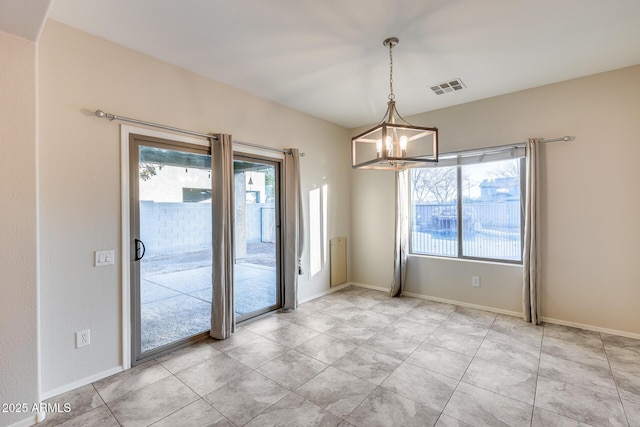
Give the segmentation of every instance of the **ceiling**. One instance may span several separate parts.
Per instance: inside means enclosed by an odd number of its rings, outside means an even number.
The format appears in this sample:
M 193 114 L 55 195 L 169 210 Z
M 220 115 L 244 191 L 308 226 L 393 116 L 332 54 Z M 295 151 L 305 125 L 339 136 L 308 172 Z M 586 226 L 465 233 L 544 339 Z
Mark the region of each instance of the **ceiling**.
M 22 38 L 32 41 L 37 41 L 46 20 L 49 8 L 51 4 L 51 0 L 2 0 L 0 3 L 0 31 L 16 35 Z
M 384 115 L 389 88 L 389 54 L 381 41 L 394 35 L 401 40 L 394 50 L 394 91 L 399 112 L 405 116 L 614 69 L 640 64 L 640 0 L 547 0 L 525 1 L 502 0 L 193 0 L 54 0 L 48 17 L 275 102 L 346 127 L 352 128 L 380 121 Z M 456 78 L 463 79 L 466 89 L 440 95 L 433 94 L 429 86 Z M 10 0 L 19 3 L 49 3 L 43 0 Z

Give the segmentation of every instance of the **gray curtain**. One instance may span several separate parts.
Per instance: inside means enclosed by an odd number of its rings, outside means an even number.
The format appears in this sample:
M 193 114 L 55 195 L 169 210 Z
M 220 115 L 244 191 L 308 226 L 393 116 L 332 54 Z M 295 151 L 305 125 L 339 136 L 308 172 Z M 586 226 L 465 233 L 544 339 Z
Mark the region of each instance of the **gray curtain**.
M 526 147 L 526 172 L 524 241 L 523 260 L 523 290 L 522 299 L 524 320 L 536 324 L 540 324 L 539 313 L 540 261 L 540 241 L 539 236 L 540 232 L 539 221 L 540 216 L 539 179 L 539 141 L 535 139 L 528 139 Z
M 303 238 L 304 234 L 300 180 L 300 157 L 298 149 L 292 149 L 285 154 L 284 169 L 284 193 L 285 207 L 283 219 L 284 227 L 284 261 L 283 265 L 284 295 L 283 308 L 291 310 L 296 310 L 298 303 L 297 291 L 298 285 L 298 276 L 302 274 L 301 259 L 303 247 Z
M 234 190 L 233 156 L 232 137 L 226 134 L 218 134 L 216 139 L 211 138 L 212 151 L 211 170 L 212 192 L 212 294 L 211 328 L 210 336 L 217 339 L 227 339 L 235 330 L 235 316 L 234 309 L 233 278 L 234 270 L 233 247 L 234 214 L 233 210 Z
M 390 292 L 390 297 L 398 297 L 402 295 L 406 280 L 406 274 L 407 262 L 409 235 L 409 189 L 408 182 L 410 170 L 403 170 L 396 173 L 396 204 L 395 227 L 394 267 L 394 277 Z

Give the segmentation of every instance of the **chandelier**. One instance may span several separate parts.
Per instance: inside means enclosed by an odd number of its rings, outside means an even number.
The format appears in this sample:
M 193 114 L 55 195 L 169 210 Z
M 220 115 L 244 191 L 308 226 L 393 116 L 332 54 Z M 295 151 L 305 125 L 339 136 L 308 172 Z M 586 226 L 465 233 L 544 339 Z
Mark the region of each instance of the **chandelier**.
M 389 48 L 390 68 L 390 77 L 389 81 L 390 93 L 388 97 L 387 110 L 381 122 L 376 126 L 359 135 L 352 138 L 352 167 L 356 169 L 401 170 L 421 166 L 438 161 L 438 130 L 434 127 L 421 127 L 412 125 L 402 118 L 396 108 L 393 90 L 393 61 L 392 50 L 399 42 L 398 38 L 392 37 L 384 40 L 383 45 Z

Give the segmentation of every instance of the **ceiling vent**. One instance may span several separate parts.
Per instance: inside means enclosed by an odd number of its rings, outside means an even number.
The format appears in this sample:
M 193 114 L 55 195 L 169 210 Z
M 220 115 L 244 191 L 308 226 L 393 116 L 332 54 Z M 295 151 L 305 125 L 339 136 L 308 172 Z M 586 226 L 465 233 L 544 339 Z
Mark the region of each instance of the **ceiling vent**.
M 466 87 L 461 79 L 451 79 L 451 80 L 430 86 L 431 89 L 435 94 L 440 95 L 450 92 L 459 91 Z

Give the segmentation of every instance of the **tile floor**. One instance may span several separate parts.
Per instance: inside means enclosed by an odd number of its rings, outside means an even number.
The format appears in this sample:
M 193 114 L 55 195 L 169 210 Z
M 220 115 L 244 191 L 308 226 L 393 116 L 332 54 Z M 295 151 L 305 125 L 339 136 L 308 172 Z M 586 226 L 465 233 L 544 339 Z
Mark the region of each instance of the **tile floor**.
M 241 326 L 233 337 L 224 341 L 208 340 L 51 399 L 49 403 L 71 403 L 72 413 L 50 414 L 44 425 L 85 426 L 369 426 L 640 426 L 640 340 L 553 325 L 533 326 L 513 317 L 412 298 L 391 299 L 381 292 L 352 286 L 307 303 L 294 312 L 275 314 Z

